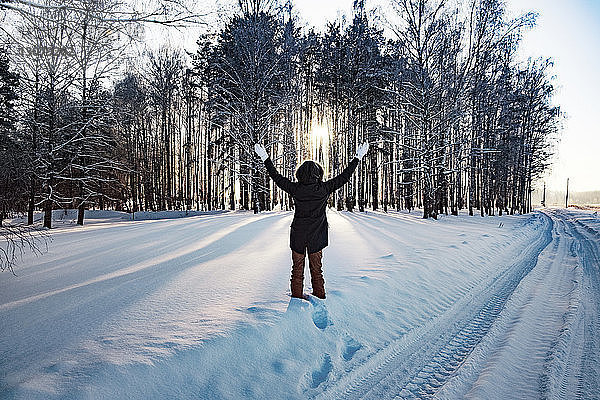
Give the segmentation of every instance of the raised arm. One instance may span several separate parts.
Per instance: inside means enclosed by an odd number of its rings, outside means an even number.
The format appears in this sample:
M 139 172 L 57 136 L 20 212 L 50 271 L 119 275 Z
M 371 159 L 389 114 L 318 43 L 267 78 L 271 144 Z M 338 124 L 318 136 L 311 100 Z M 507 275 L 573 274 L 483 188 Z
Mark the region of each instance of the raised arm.
M 290 194 L 294 191 L 295 184 L 285 177 L 280 174 L 276 169 L 272 161 L 269 157 L 264 147 L 259 144 L 255 144 L 255 151 L 264 163 L 268 173 L 271 178 L 279 188 Z
M 340 174 L 333 178 L 325 182 L 324 184 L 328 193 L 332 193 L 341 187 L 348 182 L 358 165 L 359 159 L 355 157 L 349 164 Z
M 325 182 L 324 184 L 328 192 L 331 193 L 338 189 L 348 182 L 358 165 L 358 163 L 367 152 L 369 148 L 369 143 L 365 142 L 358 147 L 356 155 L 346 168 L 337 176 Z
M 271 159 L 267 158 L 264 162 L 268 173 L 271 178 L 279 188 L 290 194 L 294 191 L 295 184 L 285 177 L 280 174 L 276 169 Z

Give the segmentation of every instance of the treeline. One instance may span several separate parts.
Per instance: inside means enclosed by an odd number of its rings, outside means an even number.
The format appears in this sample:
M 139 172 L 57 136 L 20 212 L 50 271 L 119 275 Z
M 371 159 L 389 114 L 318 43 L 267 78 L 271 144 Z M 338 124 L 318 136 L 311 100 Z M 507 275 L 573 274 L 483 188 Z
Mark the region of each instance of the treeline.
M 566 191 L 555 191 L 547 190 L 544 197 L 543 189 L 537 188 L 533 194 L 533 198 L 534 204 L 544 205 L 543 202 L 545 199 L 545 206 L 560 206 L 564 207 L 566 204 Z M 568 196 L 568 206 L 575 205 L 584 206 L 593 205 L 600 206 L 600 191 L 588 191 L 574 192 L 570 189 Z
M 218 31 L 200 36 L 193 55 L 168 46 L 136 58 L 126 52 L 137 32 L 130 20 L 109 17 L 118 3 L 81 1 L 77 7 L 33 7 L 16 19 L 14 32 L 3 37 L 5 45 L 0 52 L 0 174 L 0 220 L 15 212 L 27 212 L 31 224 L 35 209 L 45 210 L 44 226 L 50 227 L 52 208 L 79 208 L 81 225 L 85 208 L 96 207 L 131 211 L 177 209 L 291 209 L 292 201 L 271 183 L 252 147 L 256 141 L 265 145 L 279 170 L 291 178 L 303 159 L 311 158 L 321 163 L 329 176 L 340 172 L 354 155 L 356 144 L 368 139 L 372 146 L 350 183 L 332 196 L 331 205 L 340 209 L 422 209 L 425 218 L 466 209 L 483 214 L 530 212 L 533 183 L 547 167 L 560 117 L 559 109 L 551 104 L 550 61 L 541 59 L 522 64 L 515 59 L 521 31 L 534 24 L 534 14 L 507 19 L 502 0 L 480 0 L 458 3 L 441 0 L 391 0 L 386 25 L 389 36 L 361 0 L 355 1 L 352 19 L 331 21 L 322 34 L 299 26 L 291 1 L 240 0 L 237 12 L 229 17 Z

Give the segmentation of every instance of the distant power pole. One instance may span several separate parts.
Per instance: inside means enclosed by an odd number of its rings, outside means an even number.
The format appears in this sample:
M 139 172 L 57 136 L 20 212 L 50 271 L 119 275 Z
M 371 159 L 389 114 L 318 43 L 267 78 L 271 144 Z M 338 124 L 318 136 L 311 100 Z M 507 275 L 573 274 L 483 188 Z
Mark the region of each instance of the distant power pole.
M 569 178 L 567 178 L 566 196 L 565 201 L 565 208 L 568 208 L 568 204 L 569 188 Z
M 546 185 L 544 181 L 543 194 L 542 203 L 542 207 L 545 207 L 546 205 Z

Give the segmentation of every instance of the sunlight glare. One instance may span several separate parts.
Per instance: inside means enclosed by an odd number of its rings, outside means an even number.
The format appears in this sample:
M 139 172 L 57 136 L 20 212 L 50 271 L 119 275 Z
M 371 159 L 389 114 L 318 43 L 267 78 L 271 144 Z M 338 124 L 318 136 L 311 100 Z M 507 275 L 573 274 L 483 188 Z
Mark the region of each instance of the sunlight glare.
M 315 161 L 320 162 L 326 171 L 327 169 L 327 161 L 329 154 L 329 148 L 330 132 L 326 123 L 313 123 L 311 128 L 309 137 L 310 149 L 309 157 Z
M 317 140 L 321 140 L 325 142 L 326 142 L 329 136 L 329 132 L 327 127 L 323 125 L 317 125 L 313 127 L 311 131 L 311 135 Z

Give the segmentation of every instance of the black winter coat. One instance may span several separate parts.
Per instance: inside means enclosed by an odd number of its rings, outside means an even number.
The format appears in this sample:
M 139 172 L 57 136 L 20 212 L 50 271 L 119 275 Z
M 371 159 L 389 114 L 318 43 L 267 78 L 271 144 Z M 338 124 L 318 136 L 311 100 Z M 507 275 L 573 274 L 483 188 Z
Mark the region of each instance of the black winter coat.
M 264 163 L 270 176 L 278 187 L 291 195 L 295 202 L 295 209 L 294 218 L 291 225 L 290 240 L 290 247 L 293 251 L 303 254 L 307 248 L 308 253 L 318 252 L 328 245 L 328 223 L 326 217 L 326 207 L 328 198 L 333 192 L 347 183 L 358 165 L 358 159 L 354 158 L 341 174 L 325 182 L 322 181 L 323 171 L 319 165 L 311 161 L 305 161 L 295 174 L 299 182 L 293 182 L 278 173 L 269 157 Z

